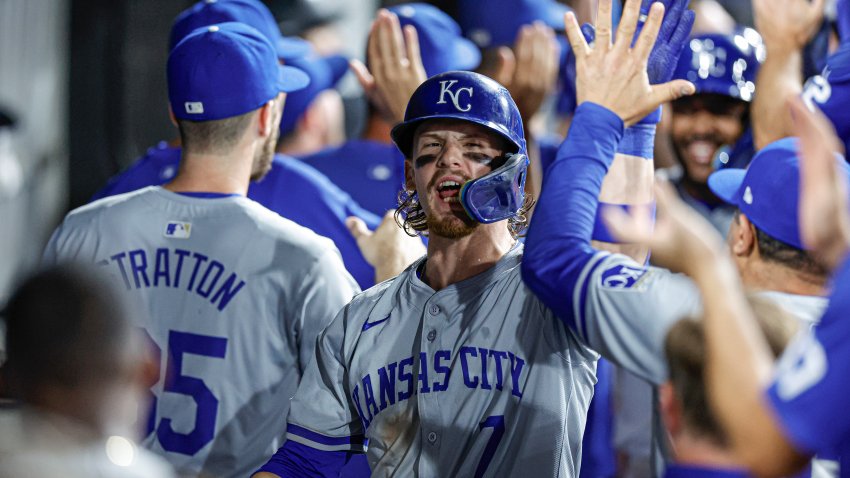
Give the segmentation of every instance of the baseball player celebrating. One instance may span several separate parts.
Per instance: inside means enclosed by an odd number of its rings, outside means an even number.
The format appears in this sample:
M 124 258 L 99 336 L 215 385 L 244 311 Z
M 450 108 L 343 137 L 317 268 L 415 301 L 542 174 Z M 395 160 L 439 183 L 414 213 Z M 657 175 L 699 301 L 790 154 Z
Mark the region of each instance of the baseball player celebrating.
M 223 23 L 197 29 L 172 49 L 167 68 L 171 111 L 180 130 L 183 146 L 180 170 L 172 182 L 97 201 L 71 212 L 50 240 L 44 258 L 49 262 L 72 259 L 96 262 L 108 270 L 149 315 L 142 324 L 163 358 L 162 376 L 153 389 L 154 405 L 144 445 L 163 455 L 185 475 L 246 476 L 280 445 L 289 401 L 313 352 L 315 338 L 357 289 L 331 242 L 245 198 L 250 176 L 262 176 L 270 166 L 285 93 L 304 86 L 288 67 L 280 66 L 273 45 L 258 30 L 240 23 Z
M 428 254 L 395 278 L 358 295 L 320 336 L 314 358 L 293 400 L 288 421 L 287 442 L 255 476 L 333 476 L 351 453 L 366 453 L 375 476 L 577 476 L 580 464 L 581 440 L 597 356 L 527 290 L 520 277 L 522 247 L 514 238 L 523 225 L 527 205 L 522 193 L 527 165 L 521 117 L 507 90 L 490 79 L 472 72 L 449 72 L 429 78 L 412 94 L 403 123 L 393 128 L 393 140 L 405 156 L 407 199 L 402 206 L 405 229 L 429 233 Z M 592 59 L 600 67 L 610 68 L 601 87 L 633 93 L 613 97 L 618 109 L 626 102 L 639 118 L 683 93 L 682 84 L 664 84 L 647 93 L 646 60 L 661 23 L 663 6 L 653 8 L 634 50 L 628 46 L 637 22 L 640 0 L 629 0 L 616 51 L 601 52 Z

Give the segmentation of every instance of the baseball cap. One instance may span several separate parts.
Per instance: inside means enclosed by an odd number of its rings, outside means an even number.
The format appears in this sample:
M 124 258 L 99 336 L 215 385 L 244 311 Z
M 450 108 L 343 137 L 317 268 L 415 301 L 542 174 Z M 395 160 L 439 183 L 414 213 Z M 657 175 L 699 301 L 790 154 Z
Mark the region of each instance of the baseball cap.
M 709 188 L 725 202 L 738 207 L 753 224 L 773 238 L 800 249 L 804 249 L 800 236 L 798 219 L 799 187 L 800 178 L 799 171 L 798 138 L 789 137 L 771 143 L 757 153 L 747 169 L 726 169 L 715 172 L 708 177 Z M 840 164 L 840 169 L 850 180 L 850 168 L 840 155 L 836 154 L 836 159 Z
M 177 15 L 171 30 L 169 47 L 173 49 L 181 40 L 198 28 L 214 24 L 229 22 L 238 22 L 246 24 L 258 30 L 275 46 L 278 58 L 285 61 L 300 57 L 309 53 L 310 47 L 309 43 L 301 39 L 283 36 L 275 19 L 268 8 L 260 0 L 203 0 Z
M 293 59 L 287 64 L 306 72 L 310 79 L 310 84 L 304 88 L 287 96 L 286 103 L 280 125 L 281 136 L 287 134 L 293 130 L 297 122 L 317 96 L 324 91 L 335 87 L 336 83 L 343 77 L 348 70 L 348 58 L 338 55 L 332 55 L 324 57 L 314 54 L 298 59 Z
M 539 20 L 557 32 L 564 32 L 564 15 L 570 8 L 554 0 L 493 0 L 485 2 L 478 0 L 458 0 L 458 21 L 465 35 L 482 48 L 513 44 L 521 27 Z
M 424 3 L 404 3 L 387 9 L 399 17 L 400 26 L 412 25 L 417 32 L 423 64 L 428 77 L 454 70 L 471 70 L 479 66 L 481 59 L 481 53 L 474 43 L 463 37 L 460 26 L 447 14 L 438 8 Z
M 235 116 L 255 110 L 282 92 L 296 91 L 309 84 L 309 78 L 300 70 L 280 65 L 273 46 L 261 32 L 243 23 L 229 22 L 199 28 L 178 43 L 168 56 L 167 69 L 169 99 L 175 118 L 197 121 L 216 120 Z

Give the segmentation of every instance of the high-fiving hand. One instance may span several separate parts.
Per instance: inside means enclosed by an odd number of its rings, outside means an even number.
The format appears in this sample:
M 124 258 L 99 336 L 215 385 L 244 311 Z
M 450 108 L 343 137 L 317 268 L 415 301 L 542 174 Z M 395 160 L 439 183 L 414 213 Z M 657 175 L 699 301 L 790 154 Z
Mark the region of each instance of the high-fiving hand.
M 565 27 L 576 61 L 576 86 L 578 102 L 590 101 L 609 109 L 622 118 L 626 126 L 630 126 L 664 103 L 695 92 L 695 85 L 685 80 L 675 80 L 654 85 L 650 83 L 647 71 L 649 57 L 656 42 L 664 14 L 664 4 L 655 1 L 650 7 L 646 22 L 632 47 L 632 40 L 636 33 L 640 14 L 641 0 L 626 0 L 623 15 L 617 31 L 616 40 L 612 41 L 611 0 L 600 0 L 595 28 L 596 36 L 593 47 L 589 46 L 581 32 L 573 12 L 565 14 Z

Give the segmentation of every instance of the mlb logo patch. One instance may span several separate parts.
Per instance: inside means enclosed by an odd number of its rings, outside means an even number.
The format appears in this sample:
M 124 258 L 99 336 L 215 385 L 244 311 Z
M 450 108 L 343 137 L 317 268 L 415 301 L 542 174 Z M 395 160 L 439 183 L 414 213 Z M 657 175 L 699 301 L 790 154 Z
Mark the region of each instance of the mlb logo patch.
M 191 223 L 185 222 L 171 221 L 167 223 L 165 231 L 164 236 L 168 238 L 181 239 L 189 239 L 191 232 Z
M 204 107 L 202 102 L 185 102 L 184 105 L 186 113 L 191 114 L 200 114 L 204 113 Z
M 601 286 L 606 288 L 615 289 L 629 289 L 635 286 L 638 282 L 646 273 L 647 269 L 640 267 L 635 267 L 619 264 L 610 267 L 601 273 Z

